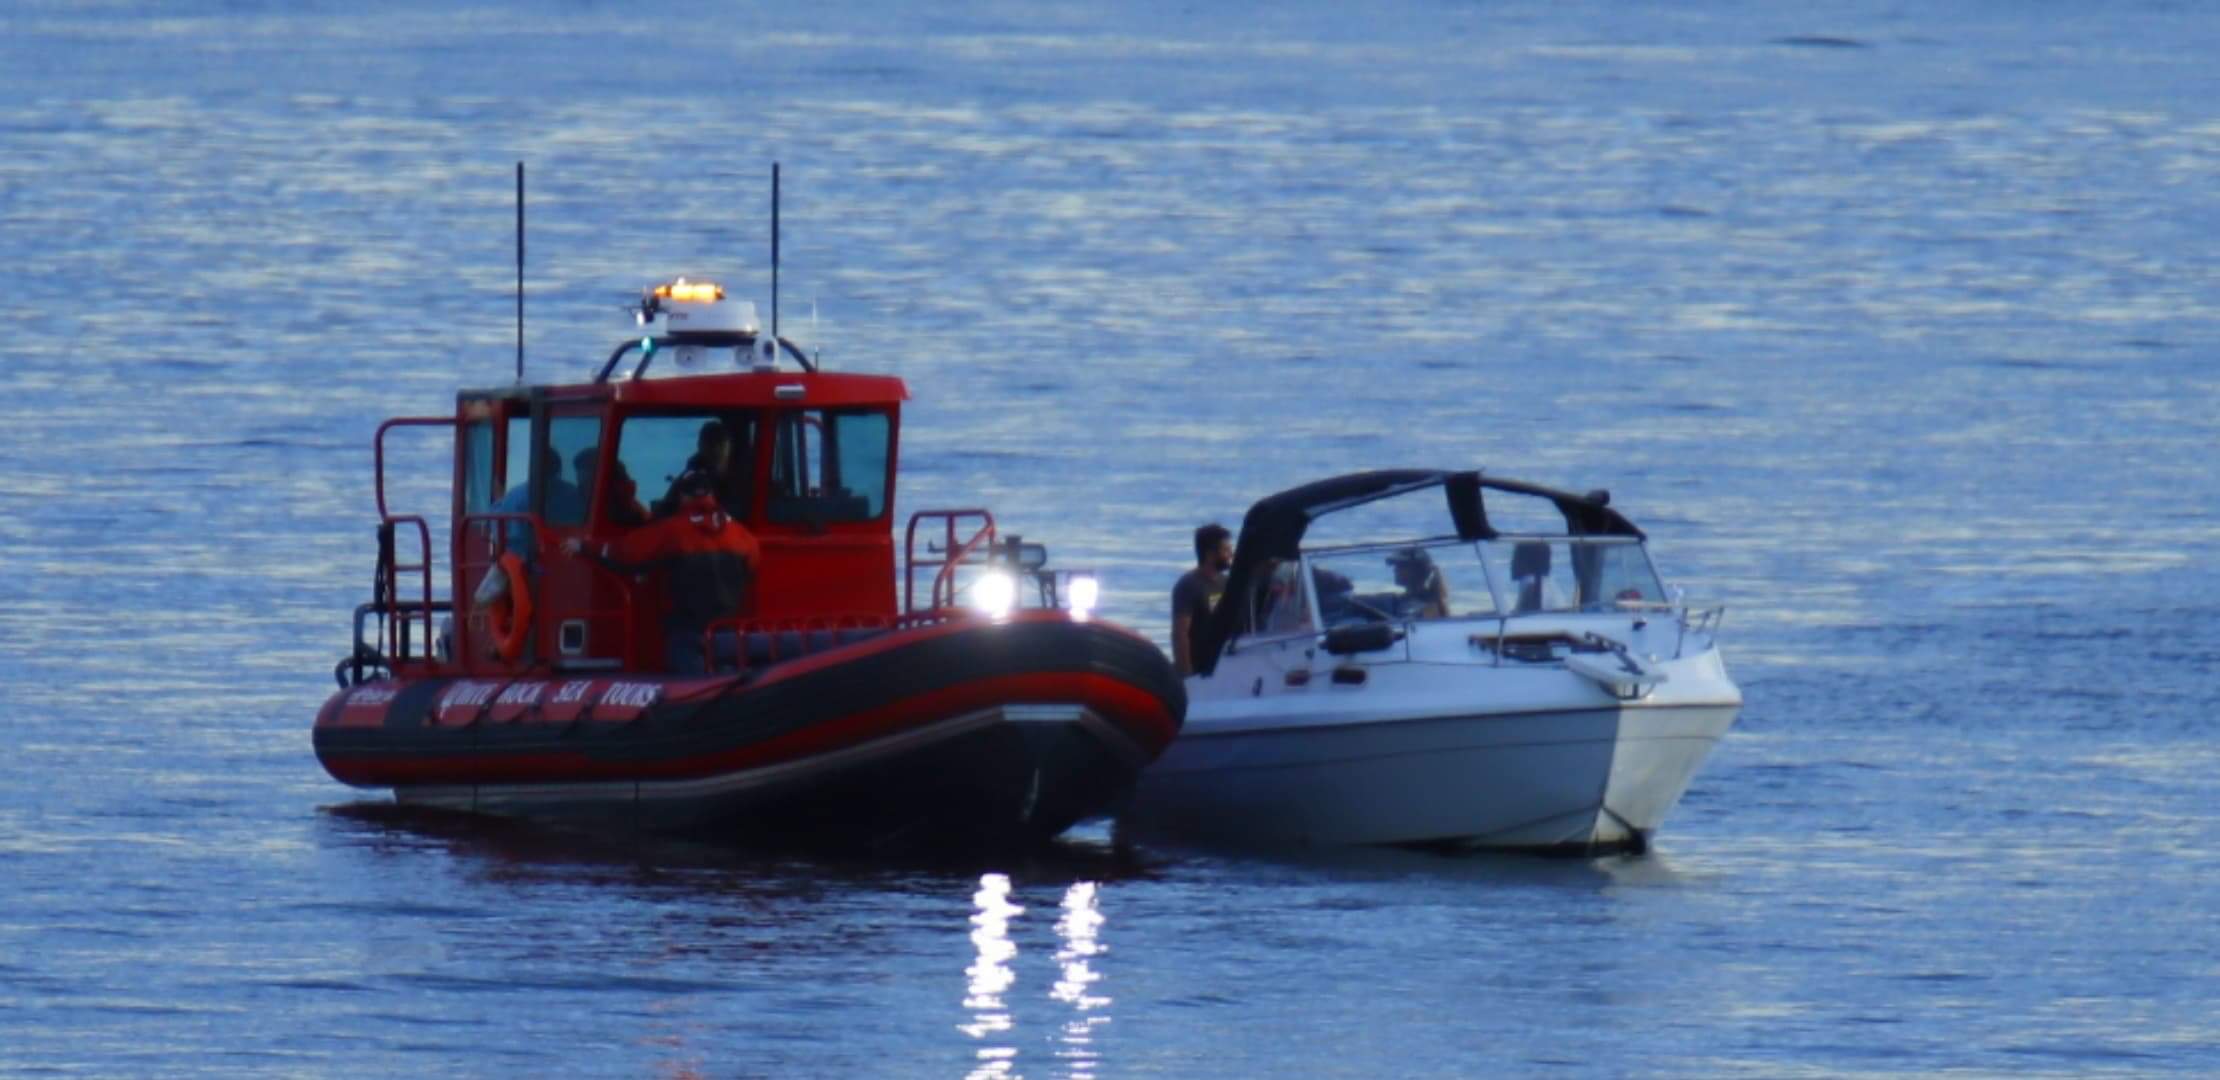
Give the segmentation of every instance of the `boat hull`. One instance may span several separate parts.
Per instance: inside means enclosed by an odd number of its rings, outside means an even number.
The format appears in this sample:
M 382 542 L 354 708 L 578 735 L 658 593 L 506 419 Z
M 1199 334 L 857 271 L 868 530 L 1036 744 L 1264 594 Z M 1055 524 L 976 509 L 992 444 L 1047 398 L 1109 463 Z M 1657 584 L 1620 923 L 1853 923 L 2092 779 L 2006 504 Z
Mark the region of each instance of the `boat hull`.
M 426 679 L 367 684 L 337 694 L 317 720 L 316 750 L 328 772 L 350 785 L 391 789 L 402 802 L 508 815 L 747 840 L 980 847 L 1035 843 L 1109 807 L 1177 734 L 1185 695 L 1155 646 L 1116 627 L 1053 616 L 968 620 L 888 634 L 738 676 L 680 679 L 643 675 L 488 680 Z
M 1632 704 L 1558 710 L 1370 719 L 1356 722 L 1259 727 L 1213 733 L 1191 728 L 1141 780 L 1120 824 L 1139 835 L 1166 835 L 1199 842 L 1281 847 L 1408 845 L 1444 848 L 1577 852 L 1640 851 L 1686 790 L 1699 767 L 1735 719 L 1740 703 L 1661 705 Z

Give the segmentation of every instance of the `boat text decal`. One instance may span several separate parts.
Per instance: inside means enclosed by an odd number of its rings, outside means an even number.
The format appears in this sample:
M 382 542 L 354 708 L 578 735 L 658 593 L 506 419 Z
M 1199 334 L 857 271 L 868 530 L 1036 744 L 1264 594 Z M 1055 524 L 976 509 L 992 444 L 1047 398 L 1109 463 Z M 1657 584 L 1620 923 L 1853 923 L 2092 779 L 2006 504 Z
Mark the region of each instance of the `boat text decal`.
M 600 704 L 611 707 L 642 709 L 653 705 L 660 696 L 661 686 L 655 683 L 612 682 L 602 694 Z
M 455 683 L 442 694 L 436 711 L 443 723 L 449 711 L 458 708 L 475 708 L 485 705 L 493 696 L 500 683 L 465 680 Z

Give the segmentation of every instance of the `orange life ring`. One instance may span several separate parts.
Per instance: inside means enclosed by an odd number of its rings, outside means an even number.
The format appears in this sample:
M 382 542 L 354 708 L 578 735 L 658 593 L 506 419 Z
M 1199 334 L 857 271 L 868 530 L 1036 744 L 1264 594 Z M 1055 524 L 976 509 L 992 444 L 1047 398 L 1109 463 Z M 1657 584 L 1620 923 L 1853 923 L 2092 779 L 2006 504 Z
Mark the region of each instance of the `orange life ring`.
M 503 661 L 514 662 L 522 655 L 532 622 L 533 607 L 523 560 L 514 552 L 506 552 L 497 560 L 494 570 L 504 573 L 507 580 L 506 592 L 490 606 L 488 613 L 496 653 Z

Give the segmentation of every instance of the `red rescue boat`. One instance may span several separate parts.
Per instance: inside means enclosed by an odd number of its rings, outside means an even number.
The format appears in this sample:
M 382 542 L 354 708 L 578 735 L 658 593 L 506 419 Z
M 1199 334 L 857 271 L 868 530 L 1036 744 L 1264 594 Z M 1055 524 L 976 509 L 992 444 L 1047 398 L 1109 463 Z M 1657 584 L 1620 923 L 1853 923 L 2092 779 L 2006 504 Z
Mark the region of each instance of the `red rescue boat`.
M 1108 808 L 1179 731 L 1185 693 L 1162 652 L 1132 632 L 1092 617 L 1093 578 L 1048 568 L 1043 548 L 999 533 L 987 510 L 924 511 L 910 516 L 898 566 L 893 533 L 901 379 L 825 371 L 713 283 L 678 281 L 644 294 L 638 336 L 617 347 L 590 382 L 461 391 L 452 416 L 389 419 L 376 434 L 378 550 L 374 598 L 355 613 L 355 646 L 314 726 L 315 753 L 333 778 L 411 803 L 741 838 L 987 845 L 1038 842 Z M 454 462 L 442 567 L 431 519 L 387 506 L 387 436 L 403 428 L 451 430 Z M 653 529 L 676 537 L 654 560 L 639 560 Z

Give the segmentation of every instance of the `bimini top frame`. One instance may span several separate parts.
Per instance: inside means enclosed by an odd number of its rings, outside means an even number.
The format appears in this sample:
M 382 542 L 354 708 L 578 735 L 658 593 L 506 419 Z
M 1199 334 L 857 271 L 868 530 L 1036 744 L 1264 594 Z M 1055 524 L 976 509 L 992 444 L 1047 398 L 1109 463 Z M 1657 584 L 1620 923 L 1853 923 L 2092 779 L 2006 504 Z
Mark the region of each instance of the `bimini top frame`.
M 1445 491 L 1448 512 L 1458 540 L 1493 540 L 1500 534 L 1488 523 L 1482 491 L 1489 489 L 1550 500 L 1565 517 L 1568 534 L 1579 536 L 1617 535 L 1643 539 L 1645 534 L 1609 505 L 1609 492 L 1601 490 L 1578 494 L 1507 478 L 1486 477 L 1481 471 L 1395 469 L 1356 473 L 1320 480 L 1265 497 L 1253 505 L 1244 517 L 1224 596 L 1248 596 L 1254 578 L 1272 561 L 1297 558 L 1303 537 L 1313 521 L 1324 515 L 1438 486 Z M 1239 632 L 1242 614 L 1240 604 L 1221 604 L 1200 627 L 1195 657 L 1197 673 L 1210 675 L 1224 644 Z

